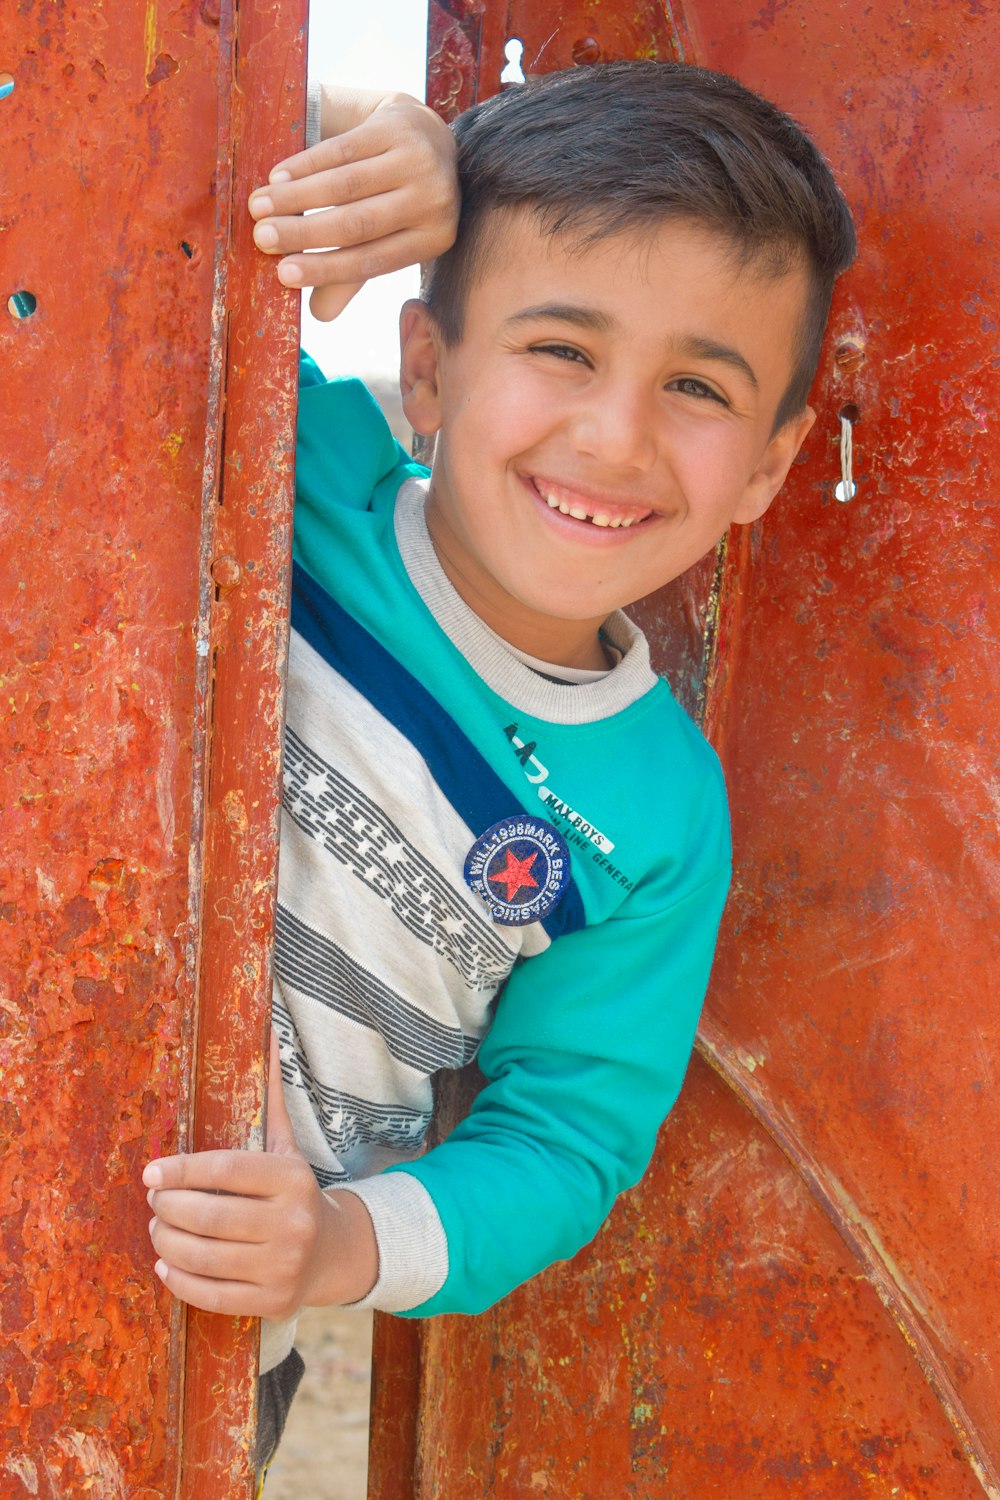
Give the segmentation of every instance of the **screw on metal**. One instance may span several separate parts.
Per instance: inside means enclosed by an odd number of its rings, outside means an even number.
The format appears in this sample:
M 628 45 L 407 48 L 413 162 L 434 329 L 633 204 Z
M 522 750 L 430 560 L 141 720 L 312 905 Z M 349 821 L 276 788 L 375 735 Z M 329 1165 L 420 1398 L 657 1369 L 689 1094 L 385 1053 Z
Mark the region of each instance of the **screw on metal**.
M 228 589 L 234 587 L 240 582 L 242 571 L 239 563 L 236 558 L 226 553 L 214 559 L 211 565 L 211 576 L 217 588 L 222 589 Z
M 591 36 L 586 36 L 576 41 L 572 48 L 572 60 L 575 65 L 580 66 L 590 65 L 599 62 L 602 54 L 599 42 Z
M 849 375 L 856 372 L 865 362 L 867 358 L 863 341 L 856 338 L 849 338 L 842 341 L 835 350 L 834 359 L 839 375 Z

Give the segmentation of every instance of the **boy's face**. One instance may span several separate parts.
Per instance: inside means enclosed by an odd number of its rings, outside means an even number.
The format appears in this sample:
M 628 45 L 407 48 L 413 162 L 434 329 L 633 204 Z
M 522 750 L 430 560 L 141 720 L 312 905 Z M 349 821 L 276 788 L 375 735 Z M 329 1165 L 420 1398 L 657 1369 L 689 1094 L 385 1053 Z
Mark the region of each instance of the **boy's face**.
M 687 221 L 669 222 L 648 236 L 610 238 L 585 251 L 540 232 L 532 215 L 510 215 L 498 250 L 468 294 L 462 341 L 448 349 L 423 304 L 408 303 L 402 318 L 404 407 L 417 432 L 438 434 L 426 518 L 442 566 L 461 596 L 503 639 L 544 660 L 579 665 L 605 665 L 596 632 L 609 613 L 674 579 L 713 547 L 732 522 L 752 522 L 770 505 L 814 417 L 808 411 L 772 436 L 775 413 L 790 379 L 807 295 L 806 271 L 797 267 L 778 280 L 738 266 L 722 239 Z

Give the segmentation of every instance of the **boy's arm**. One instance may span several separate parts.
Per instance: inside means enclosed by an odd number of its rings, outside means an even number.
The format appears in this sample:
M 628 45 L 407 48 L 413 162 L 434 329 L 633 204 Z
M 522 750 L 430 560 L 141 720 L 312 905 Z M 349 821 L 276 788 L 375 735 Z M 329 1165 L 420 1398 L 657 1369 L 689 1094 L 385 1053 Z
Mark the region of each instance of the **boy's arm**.
M 405 1201 L 412 1208 L 418 1183 L 445 1237 L 447 1273 L 427 1274 L 402 1245 L 397 1265 L 386 1255 L 371 1305 L 412 1316 L 481 1311 L 556 1260 L 566 1259 L 594 1237 L 619 1194 L 638 1180 L 648 1165 L 659 1127 L 681 1088 L 692 1046 L 729 879 L 724 837 L 708 827 L 705 841 L 724 861 L 666 908 L 635 899 L 636 915 L 622 916 L 558 939 L 545 952 L 518 965 L 510 977 L 478 1057 L 488 1081 L 469 1114 L 442 1144 L 427 1155 L 342 1189 L 364 1199 L 380 1234 L 383 1217 L 392 1225 L 399 1178 L 406 1179 Z
M 563 938 L 514 970 L 479 1055 L 488 1082 L 468 1117 L 428 1156 L 324 1194 L 297 1148 L 284 1106 L 276 1044 L 272 1044 L 267 1152 L 215 1151 L 151 1162 L 143 1176 L 155 1218 L 150 1226 L 160 1277 L 176 1296 L 208 1311 L 282 1319 L 305 1305 L 360 1302 L 409 1315 L 481 1311 L 553 1262 L 571 1256 L 598 1231 L 619 1193 L 639 1179 L 648 1162 L 658 1130 L 684 1080 L 730 874 L 727 864 L 669 908 L 613 920 Z M 425 1257 L 436 1233 L 444 1235 L 444 1272 Z M 379 1242 L 389 1247 L 388 1263 L 379 1262 Z
M 436 256 L 451 246 L 459 214 L 454 145 L 451 132 L 434 111 L 408 95 L 323 87 L 321 98 L 320 140 L 305 151 L 276 164 L 266 185 L 250 194 L 249 209 L 257 223 L 253 234 L 258 248 L 279 258 L 278 277 L 289 287 L 313 286 L 309 309 L 323 321 L 336 317 L 367 279 Z

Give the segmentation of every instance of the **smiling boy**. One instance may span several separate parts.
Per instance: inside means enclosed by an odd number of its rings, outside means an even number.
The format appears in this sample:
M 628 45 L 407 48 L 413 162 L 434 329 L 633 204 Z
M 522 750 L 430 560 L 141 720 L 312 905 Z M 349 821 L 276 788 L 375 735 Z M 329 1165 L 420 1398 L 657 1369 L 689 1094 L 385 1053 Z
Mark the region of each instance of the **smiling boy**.
M 478 1310 L 593 1237 L 620 1192 L 639 1178 L 685 1075 L 729 877 L 728 819 L 715 755 L 650 668 L 647 644 L 621 608 L 676 577 L 712 548 L 731 523 L 759 520 L 777 493 L 814 416 L 806 404 L 834 280 L 854 255 L 851 218 L 820 155 L 789 119 L 730 79 L 683 66 L 636 63 L 575 70 L 508 91 L 457 122 L 462 210 L 456 245 L 436 262 L 426 302 L 408 302 L 401 317 L 403 404 L 414 429 L 437 440 L 430 476 L 396 447 L 369 397 L 355 382 L 326 384 L 308 361 L 301 391 L 294 581 L 274 1014 L 285 1100 L 274 1076 L 268 1152 L 173 1157 L 147 1167 L 159 1273 L 174 1293 L 204 1308 L 267 1317 L 262 1370 L 287 1371 L 297 1307 L 350 1301 L 413 1315 Z M 438 1148 L 421 1155 L 432 1106 L 431 1075 L 477 1056 L 487 1082 L 468 1118 Z M 290 183 L 267 190 L 279 247 L 303 246 L 296 168 Z
M 739 263 L 718 234 L 685 220 L 666 223 L 653 234 L 620 235 L 587 248 L 542 231 L 530 210 L 509 214 L 487 276 L 468 290 L 461 341 L 445 342 L 430 306 L 411 302 L 402 318 L 404 409 L 417 432 L 439 434 L 425 515 L 441 566 L 463 598 L 505 641 L 550 662 L 598 669 L 609 665 L 599 634 L 608 615 L 679 575 L 712 548 L 731 523 L 757 520 L 769 506 L 814 418 L 805 408 L 774 431 L 775 414 L 791 378 L 794 347 L 806 299 L 806 269 L 796 263 L 781 278 L 763 277 Z

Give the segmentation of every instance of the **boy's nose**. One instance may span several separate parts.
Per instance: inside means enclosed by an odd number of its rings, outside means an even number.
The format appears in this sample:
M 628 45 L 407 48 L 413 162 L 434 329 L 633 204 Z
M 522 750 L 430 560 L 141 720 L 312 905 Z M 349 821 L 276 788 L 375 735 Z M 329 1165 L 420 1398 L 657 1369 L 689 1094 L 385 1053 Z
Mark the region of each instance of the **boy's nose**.
M 647 472 L 656 461 L 656 442 L 653 403 L 648 393 L 624 382 L 613 383 L 608 382 L 593 392 L 585 408 L 577 416 L 575 435 L 578 450 L 610 469 Z

